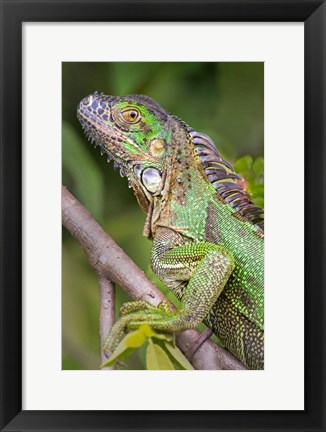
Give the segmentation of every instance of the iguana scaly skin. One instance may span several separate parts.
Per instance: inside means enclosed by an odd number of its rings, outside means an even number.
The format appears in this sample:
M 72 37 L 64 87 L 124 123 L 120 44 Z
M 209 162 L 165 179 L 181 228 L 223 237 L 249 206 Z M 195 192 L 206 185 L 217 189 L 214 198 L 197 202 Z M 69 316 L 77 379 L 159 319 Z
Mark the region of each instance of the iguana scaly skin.
M 121 308 L 122 316 L 113 327 L 105 343 L 105 350 L 113 349 L 123 336 L 126 329 L 135 329 L 145 322 L 157 330 L 175 332 L 194 327 L 203 321 L 216 333 L 228 349 L 250 369 L 264 369 L 264 257 L 263 234 L 263 211 L 252 204 L 245 190 L 243 181 L 220 155 L 211 139 L 206 135 L 195 131 L 175 116 L 168 114 L 157 102 L 144 95 L 131 95 L 124 97 L 115 97 L 96 92 L 81 100 L 77 114 L 88 138 L 120 166 L 122 175 L 126 175 L 140 205 L 147 215 L 143 234 L 153 240 L 151 255 L 151 266 L 160 279 L 173 290 L 181 301 L 180 311 L 173 313 L 164 302 L 156 308 L 143 301 L 128 302 Z

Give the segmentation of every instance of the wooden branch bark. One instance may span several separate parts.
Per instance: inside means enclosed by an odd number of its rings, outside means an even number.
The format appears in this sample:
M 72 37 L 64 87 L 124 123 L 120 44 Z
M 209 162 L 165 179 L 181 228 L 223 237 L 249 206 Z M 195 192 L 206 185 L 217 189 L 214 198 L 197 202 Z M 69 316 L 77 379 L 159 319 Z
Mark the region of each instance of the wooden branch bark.
M 114 284 L 103 276 L 99 276 L 100 296 L 100 329 L 101 351 L 101 362 L 103 363 L 107 358 L 102 348 L 105 340 L 109 332 L 115 321 L 115 289 Z M 115 369 L 115 366 L 108 367 L 102 368 L 102 370 L 109 369 Z
M 134 263 L 102 228 L 69 191 L 63 185 L 62 190 L 62 223 L 77 240 L 85 252 L 92 267 L 99 277 L 118 284 L 135 300 L 144 300 L 156 306 L 162 301 L 167 300 L 160 290 L 147 278 L 142 270 Z M 187 330 L 177 335 L 177 344 L 185 354 L 191 353 L 191 362 L 196 369 L 209 369 L 213 370 L 226 369 L 246 369 L 244 365 L 226 350 L 220 347 L 208 338 L 193 355 L 190 348 L 201 338 L 201 333 L 196 330 Z M 169 302 L 172 308 L 176 308 Z

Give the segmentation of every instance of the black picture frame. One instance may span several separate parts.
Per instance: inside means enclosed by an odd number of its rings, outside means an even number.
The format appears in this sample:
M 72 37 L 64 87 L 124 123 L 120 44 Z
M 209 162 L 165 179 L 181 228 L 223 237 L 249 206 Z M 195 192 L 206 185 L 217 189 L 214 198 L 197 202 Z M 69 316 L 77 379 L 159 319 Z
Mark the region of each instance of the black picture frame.
M 159 431 L 257 430 L 326 431 L 326 369 L 325 238 L 325 27 L 325 2 L 318 0 L 259 1 L 255 0 L 197 1 L 100 1 L 79 0 L 27 1 L 1 0 L 1 166 L 0 170 L 1 188 L 1 254 L 0 258 L 1 296 L 0 380 L 1 386 L 0 425 L 2 431 L 48 430 L 55 431 L 81 430 L 86 431 Z M 51 22 L 142 21 L 179 21 L 284 22 L 291 21 L 304 22 L 305 33 L 305 263 L 305 409 L 301 411 L 82 411 L 22 411 L 22 188 L 22 22 Z M 295 203 L 289 202 L 289 210 L 284 218 L 285 222 L 296 214 Z M 288 171 L 295 177 L 295 168 L 287 167 Z

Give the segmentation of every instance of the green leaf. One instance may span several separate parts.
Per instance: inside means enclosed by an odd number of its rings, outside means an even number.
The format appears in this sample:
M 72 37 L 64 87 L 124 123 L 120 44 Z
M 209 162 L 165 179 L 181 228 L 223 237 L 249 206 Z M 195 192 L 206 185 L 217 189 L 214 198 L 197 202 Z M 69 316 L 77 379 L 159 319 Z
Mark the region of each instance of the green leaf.
M 246 177 L 248 177 L 251 175 L 251 171 L 253 162 L 253 158 L 251 156 L 247 155 L 242 157 L 236 161 L 234 167 L 235 171 L 242 174 Z
M 130 348 L 137 348 L 144 344 L 146 340 L 146 337 L 140 328 L 135 331 L 131 332 L 126 335 L 124 339 L 123 339 L 126 346 Z
M 260 177 L 263 176 L 264 172 L 264 161 L 263 157 L 258 157 L 253 163 L 252 167 L 253 169 L 254 174 L 256 177 Z
M 152 327 L 147 324 L 142 324 L 139 328 L 138 330 L 140 330 L 144 336 L 148 338 L 153 336 L 157 333 L 152 329 Z
M 154 338 L 165 341 L 170 342 L 170 343 L 173 342 L 173 336 L 172 334 L 162 333 L 155 333 L 155 335 L 151 336 Z
M 171 361 L 168 356 L 160 346 L 156 344 L 152 343 L 150 343 L 147 348 L 146 357 L 146 361 L 147 369 L 150 370 L 175 370 L 175 369 Z
M 251 185 L 251 193 L 254 195 L 252 196 L 259 198 L 257 197 L 263 198 L 264 196 L 264 184 L 258 183 L 256 183 Z
M 194 370 L 193 366 L 191 364 L 183 354 L 180 349 L 176 346 L 172 346 L 170 343 L 166 343 L 167 342 L 164 343 L 165 347 L 173 357 L 180 365 L 183 369 L 190 370 Z
M 122 360 L 123 359 L 130 355 L 136 349 L 132 348 L 128 348 L 125 344 L 124 341 L 125 340 L 121 341 L 108 360 L 101 364 L 101 368 L 108 366 L 112 366 L 118 359 Z
M 150 338 L 154 338 L 170 342 L 174 341 L 173 340 L 173 336 L 172 334 L 164 333 L 158 333 L 151 327 L 147 324 L 143 324 L 139 327 L 139 331 L 141 331 L 145 337 Z
M 138 348 L 144 344 L 146 340 L 146 336 L 144 336 L 142 330 L 138 329 L 138 330 L 128 333 L 122 340 L 107 361 L 102 364 L 101 367 L 110 366 L 114 364 L 118 359 L 122 360 L 124 358 L 128 356 L 137 348 Z

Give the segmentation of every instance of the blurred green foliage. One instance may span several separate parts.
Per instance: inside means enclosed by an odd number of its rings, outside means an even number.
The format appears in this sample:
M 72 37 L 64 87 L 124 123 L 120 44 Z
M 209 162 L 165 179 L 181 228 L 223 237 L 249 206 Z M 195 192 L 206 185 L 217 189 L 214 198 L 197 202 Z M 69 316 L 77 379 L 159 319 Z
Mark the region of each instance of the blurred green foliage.
M 98 150 L 94 150 L 84 136 L 76 115 L 77 105 L 81 99 L 96 90 L 115 95 L 124 95 L 134 93 L 145 94 L 155 99 L 168 111 L 178 116 L 195 129 L 211 136 L 222 155 L 231 163 L 236 163 L 237 171 L 244 175 L 257 204 L 263 204 L 263 150 L 264 68 L 263 63 L 224 63 L 204 62 L 174 63 L 124 62 L 98 63 L 64 62 L 62 66 L 62 169 L 63 183 L 88 209 L 104 228 L 123 249 L 161 288 L 174 303 L 179 305 L 173 294 L 157 280 L 149 268 L 149 256 L 151 243 L 141 235 L 145 218 L 127 184 L 106 160 L 105 156 L 101 157 Z M 63 346 L 62 369 L 98 369 L 100 365 L 99 320 L 99 291 L 96 277 L 78 243 L 63 228 L 62 263 L 62 333 Z M 145 369 L 145 344 L 125 362 L 129 369 Z M 121 289 L 117 286 L 117 313 L 121 303 L 130 299 Z M 151 347 L 159 354 L 160 349 Z
M 237 173 L 242 175 L 246 182 L 246 190 L 252 195 L 254 203 L 259 207 L 264 208 L 264 158 L 260 156 L 254 160 L 252 156 L 246 155 L 236 160 L 234 167 Z

